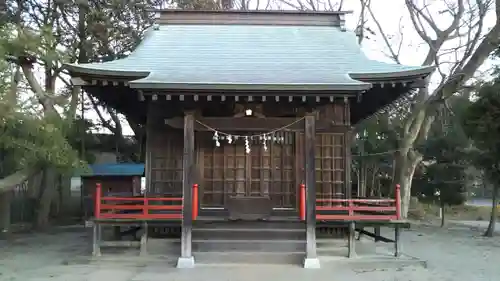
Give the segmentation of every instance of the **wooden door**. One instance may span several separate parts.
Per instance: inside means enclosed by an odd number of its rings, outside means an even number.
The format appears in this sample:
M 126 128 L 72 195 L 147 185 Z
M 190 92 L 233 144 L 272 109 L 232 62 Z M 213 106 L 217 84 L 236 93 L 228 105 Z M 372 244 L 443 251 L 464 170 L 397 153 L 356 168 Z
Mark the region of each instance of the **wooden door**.
M 280 143 L 269 143 L 266 151 L 258 139 L 252 140 L 250 153 L 246 154 L 244 142 L 240 141 L 234 144 L 222 143 L 220 147 L 207 147 L 202 150 L 202 161 L 200 161 L 202 177 L 202 186 L 200 186 L 201 207 L 224 207 L 228 197 L 245 197 L 249 196 L 256 197 L 268 197 L 272 200 L 274 208 L 296 208 L 296 198 L 297 185 L 294 174 L 295 164 L 295 154 L 293 142 L 293 134 L 292 138 Z

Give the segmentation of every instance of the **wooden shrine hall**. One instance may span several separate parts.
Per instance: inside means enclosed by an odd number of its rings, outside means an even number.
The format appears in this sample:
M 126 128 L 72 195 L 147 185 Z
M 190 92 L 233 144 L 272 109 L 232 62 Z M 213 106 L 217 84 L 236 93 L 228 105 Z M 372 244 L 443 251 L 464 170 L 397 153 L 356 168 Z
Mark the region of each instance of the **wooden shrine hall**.
M 147 242 L 149 225 L 180 225 L 180 254 L 177 267 L 193 267 L 208 252 L 265 252 L 275 250 L 283 254 L 296 254 L 307 268 L 319 268 L 316 239 L 318 226 L 327 225 L 348 229 L 349 257 L 354 254 L 354 233 L 365 225 L 396 225 L 396 241 L 402 221 L 399 211 L 399 193 L 393 198 L 367 198 L 351 189 L 350 148 L 352 127 L 403 98 L 433 71 L 432 67 L 395 65 L 368 59 L 361 50 L 355 34 L 344 27 L 344 12 L 238 11 L 204 11 L 162 10 L 142 41 L 128 57 L 111 61 L 65 65 L 71 74 L 73 83 L 126 116 L 130 121 L 146 127 L 146 192 L 141 196 L 125 198 L 107 196 L 100 184 L 96 187 L 94 229 L 94 254 L 100 255 L 101 227 L 105 225 L 143 224 L 145 229 L 140 246 Z M 284 242 L 274 249 L 272 242 L 293 240 L 285 236 L 294 231 L 297 235 L 288 249 Z

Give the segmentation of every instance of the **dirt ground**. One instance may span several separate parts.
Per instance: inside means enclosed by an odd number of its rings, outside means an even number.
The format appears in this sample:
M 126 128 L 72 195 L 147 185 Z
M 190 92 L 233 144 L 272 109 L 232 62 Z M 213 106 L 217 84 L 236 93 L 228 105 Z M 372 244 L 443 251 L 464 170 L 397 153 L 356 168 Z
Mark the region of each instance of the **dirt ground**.
M 489 220 L 491 212 L 491 206 L 477 206 L 462 205 L 458 206 L 447 206 L 445 209 L 445 220 L 463 220 L 474 221 Z M 438 219 L 439 207 L 435 205 L 425 204 L 420 204 L 414 207 L 410 210 L 409 214 L 412 218 L 420 220 L 434 220 Z M 500 219 L 500 212 L 499 210 L 497 218 Z
M 167 280 L 171 281 L 198 280 L 236 281 L 241 280 L 261 280 L 286 281 L 293 280 L 364 281 L 368 280 L 373 281 L 489 281 L 500 280 L 500 268 L 497 263 L 500 258 L 500 237 L 488 238 L 481 237 L 481 226 L 472 226 L 458 222 L 453 222 L 445 229 L 429 225 L 414 225 L 410 231 L 403 232 L 404 249 L 405 253 L 428 261 L 428 268 L 412 267 L 372 270 L 353 269 L 348 266 L 336 267 L 335 265 L 325 266 L 318 270 L 307 270 L 291 266 L 212 267 L 200 267 L 190 270 L 178 270 L 172 267 L 171 262 L 129 263 L 108 262 L 100 265 L 89 261 L 89 233 L 80 227 L 57 228 L 51 233 L 18 235 L 9 241 L 0 241 L 0 281 L 48 281 L 146 281 Z

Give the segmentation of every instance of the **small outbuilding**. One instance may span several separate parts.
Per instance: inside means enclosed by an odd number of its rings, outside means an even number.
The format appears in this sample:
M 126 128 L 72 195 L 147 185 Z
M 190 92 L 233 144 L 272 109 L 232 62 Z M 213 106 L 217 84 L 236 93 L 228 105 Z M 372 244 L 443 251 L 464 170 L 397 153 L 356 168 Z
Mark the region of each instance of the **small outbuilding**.
M 145 169 L 144 164 L 126 163 L 115 163 L 113 164 L 98 164 L 90 165 L 90 172 L 81 175 L 82 181 L 82 200 L 84 219 L 86 220 L 93 216 L 95 191 L 97 183 L 101 183 L 103 194 L 113 196 L 117 196 L 132 197 L 141 194 L 141 178 L 144 177 Z

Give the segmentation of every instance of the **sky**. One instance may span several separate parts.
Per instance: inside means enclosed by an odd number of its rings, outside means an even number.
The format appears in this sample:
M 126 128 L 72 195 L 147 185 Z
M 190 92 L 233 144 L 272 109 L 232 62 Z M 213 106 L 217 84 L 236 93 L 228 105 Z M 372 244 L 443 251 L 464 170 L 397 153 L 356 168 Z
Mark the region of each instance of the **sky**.
M 411 65 L 421 65 L 428 51 L 428 47 L 419 37 L 412 25 L 404 0 L 372 0 L 372 11 L 378 21 L 384 32 L 389 38 L 390 44 L 394 46 L 401 45 L 400 60 L 402 64 Z M 394 62 L 389 58 L 387 45 L 380 34 L 377 26 L 369 15 L 367 17 L 367 27 L 376 32 L 375 35 L 368 34 L 369 38 L 364 40 L 362 44 L 362 49 L 369 58 L 372 59 L 387 62 Z M 416 0 L 414 1 L 421 4 L 425 3 L 430 4 L 429 9 L 439 27 L 443 30 L 451 21 L 451 17 L 442 12 L 447 2 L 454 3 L 457 0 Z M 360 14 L 360 0 L 344 0 L 344 5 L 342 10 L 352 11 L 352 14 L 346 14 L 346 25 L 348 30 L 353 31 L 356 27 Z M 442 57 L 441 70 L 446 73 L 450 68 L 446 62 L 452 62 L 457 61 L 456 56 L 460 57 L 462 52 L 451 51 L 450 53 Z M 495 18 L 494 12 L 490 12 L 485 23 L 485 31 L 494 24 Z M 458 39 L 450 42 L 445 46 L 448 50 L 461 44 Z M 490 61 L 479 70 L 487 72 L 492 67 L 492 62 Z M 439 75 L 435 74 L 433 77 L 433 88 L 439 83 Z M 131 130 L 128 126 L 124 126 L 125 134 L 132 134 Z M 85 116 L 98 118 L 95 113 L 88 112 Z M 281 9 L 287 9 L 287 5 L 280 4 Z M 262 6 L 264 2 L 252 2 L 258 3 Z M 281 1 L 285 4 L 285 0 Z M 468 0 L 473 2 L 476 0 Z

